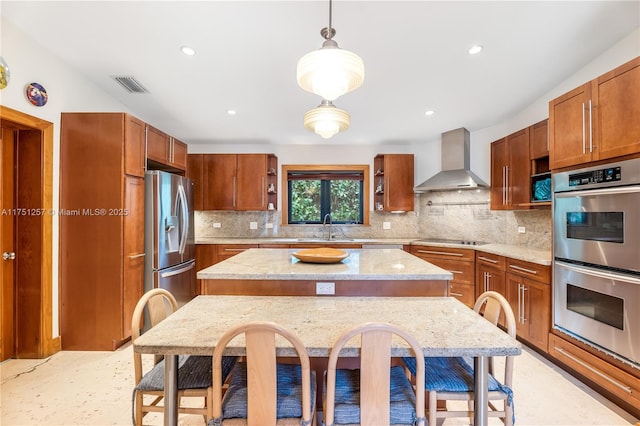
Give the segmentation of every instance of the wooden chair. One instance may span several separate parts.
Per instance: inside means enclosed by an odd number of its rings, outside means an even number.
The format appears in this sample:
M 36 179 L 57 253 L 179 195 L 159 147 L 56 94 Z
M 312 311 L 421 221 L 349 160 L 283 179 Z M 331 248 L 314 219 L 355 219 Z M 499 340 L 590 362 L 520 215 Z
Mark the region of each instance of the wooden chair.
M 208 401 L 211 391 L 211 356 L 180 356 L 178 363 L 178 389 L 179 413 L 202 415 L 205 420 L 211 416 L 211 405 Z M 133 398 L 132 409 L 133 421 L 136 426 L 141 426 L 143 417 L 150 412 L 163 412 L 164 408 L 157 404 L 163 399 L 164 389 L 164 362 L 162 357 L 154 356 L 153 367 L 147 371 L 143 371 L 142 354 L 134 352 L 134 376 L 136 385 L 133 392 Z M 140 336 L 146 307 L 148 319 L 152 328 L 174 312 L 177 308 L 177 302 L 173 295 L 166 290 L 158 288 L 146 292 L 137 303 L 132 318 L 132 342 Z M 181 403 L 182 397 L 202 397 L 204 401 L 203 407 L 184 407 Z M 225 378 L 235 363 L 235 357 L 225 357 Z M 150 402 L 145 402 L 145 395 L 154 397 Z
M 426 357 L 425 362 L 426 373 L 425 382 L 425 390 L 428 396 L 428 415 L 429 425 L 435 426 L 437 419 L 452 417 L 469 417 L 473 423 L 474 377 L 473 365 L 462 357 Z M 513 374 L 514 356 L 506 356 L 504 362 L 505 368 L 502 383 L 494 377 L 493 358 L 489 359 L 489 389 L 488 396 L 490 417 L 499 417 L 505 425 L 512 426 L 514 421 L 512 384 Z M 516 324 L 513 312 L 508 302 L 500 293 L 493 291 L 487 291 L 479 296 L 474 306 L 475 311 L 482 314 L 488 321 L 497 326 L 501 315 L 504 315 L 503 320 L 508 334 L 515 338 L 516 334 Z M 445 401 L 445 406 L 447 400 L 459 400 L 468 401 L 468 411 L 459 411 L 437 410 L 437 401 Z M 412 360 L 405 358 L 405 362 L 413 374 Z M 492 401 L 503 401 L 502 408 L 497 407 Z
M 415 393 L 403 367 L 399 365 L 392 367 L 390 351 L 393 336 L 398 336 L 403 339 L 417 357 L 417 370 L 416 383 L 418 390 L 424 387 L 424 375 L 419 373 L 424 370 L 424 361 L 422 348 L 412 335 L 388 323 L 365 323 L 343 333 L 333 345 L 329 356 L 324 398 L 323 425 L 343 425 L 380 426 L 398 424 L 425 425 L 424 410 L 424 392 Z M 360 368 L 355 370 L 337 369 L 336 366 L 341 350 L 348 341 L 358 335 L 361 337 L 360 358 Z
M 301 426 L 315 425 L 315 394 L 316 384 L 315 375 L 311 373 L 308 353 L 302 341 L 292 332 L 273 322 L 254 322 L 238 325 L 228 330 L 217 342 L 213 355 L 213 381 L 212 400 L 213 414 L 208 426 Z M 246 348 L 246 362 L 238 362 L 232 372 L 228 388 L 223 399 L 221 389 L 223 374 L 221 366 L 222 355 L 230 341 L 240 335 L 244 335 Z M 287 364 L 277 363 L 275 341 L 277 336 L 282 336 L 291 344 L 297 353 L 300 364 Z

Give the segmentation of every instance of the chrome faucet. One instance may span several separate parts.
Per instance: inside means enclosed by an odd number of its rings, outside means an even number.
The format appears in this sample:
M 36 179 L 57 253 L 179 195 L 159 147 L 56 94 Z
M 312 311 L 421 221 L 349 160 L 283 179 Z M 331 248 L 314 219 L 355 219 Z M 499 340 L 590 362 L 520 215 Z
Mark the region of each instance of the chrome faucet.
M 330 213 L 328 213 L 324 216 L 323 223 L 323 234 L 324 236 L 327 222 L 327 217 L 329 220 L 329 229 L 328 240 L 331 240 L 332 238 L 332 221 Z

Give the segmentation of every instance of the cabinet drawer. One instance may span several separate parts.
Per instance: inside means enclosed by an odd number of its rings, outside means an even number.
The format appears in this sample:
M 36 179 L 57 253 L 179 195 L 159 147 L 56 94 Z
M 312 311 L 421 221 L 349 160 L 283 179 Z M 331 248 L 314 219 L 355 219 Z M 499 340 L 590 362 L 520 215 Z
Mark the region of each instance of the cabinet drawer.
M 235 255 L 244 251 L 250 248 L 257 248 L 260 246 L 257 244 L 218 244 L 216 248 L 216 253 L 218 262 Z
M 640 407 L 640 378 L 634 376 L 614 366 L 586 351 L 553 334 L 549 334 L 549 354 L 556 359 L 613 394 L 634 407 Z
M 451 282 L 463 284 L 473 285 L 475 268 L 473 262 L 455 260 L 435 258 L 420 257 L 439 267 L 447 270 L 453 274 L 453 278 Z
M 450 281 L 449 286 L 449 296 L 454 297 L 461 301 L 463 303 L 473 309 L 475 302 L 475 290 L 473 284 L 467 284 L 459 283 L 454 281 Z
M 460 261 L 474 261 L 474 250 L 445 247 L 431 246 L 415 245 L 411 247 L 411 253 L 419 257 L 427 259 L 428 258 L 432 259 L 433 258 L 448 259 Z
M 506 260 L 506 268 L 507 272 L 545 283 L 550 283 L 550 268 L 549 266 L 508 258 Z
M 505 270 L 505 258 L 502 256 L 494 254 L 478 251 L 476 251 L 475 257 L 476 265 L 489 265 L 494 267 L 500 270 Z

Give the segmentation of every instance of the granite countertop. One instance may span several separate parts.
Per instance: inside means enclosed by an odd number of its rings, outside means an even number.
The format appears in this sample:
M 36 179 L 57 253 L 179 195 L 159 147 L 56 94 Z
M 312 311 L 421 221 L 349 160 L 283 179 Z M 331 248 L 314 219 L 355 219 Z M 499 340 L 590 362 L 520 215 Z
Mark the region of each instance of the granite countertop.
M 291 330 L 299 336 L 311 357 L 327 357 L 331 347 L 343 331 L 363 322 L 387 322 L 402 328 L 415 337 L 423 348 L 425 356 L 469 356 L 516 355 L 521 353 L 521 344 L 454 298 L 428 297 L 332 297 L 278 296 L 198 296 L 159 324 L 138 338 L 133 344 L 135 351 L 143 353 L 210 355 L 222 333 L 237 324 L 255 321 L 273 321 Z M 225 353 L 229 355 L 244 355 L 244 337 L 233 340 Z M 356 339 L 352 339 L 341 352 L 341 356 L 359 356 Z M 295 356 L 295 352 L 289 344 L 282 345 L 281 339 L 277 339 L 277 355 L 282 356 Z M 392 356 L 411 356 L 408 349 L 394 339 Z
M 552 257 L 551 250 L 540 249 L 523 246 L 507 244 L 494 244 L 492 243 L 480 245 L 454 244 L 437 242 L 429 242 L 421 241 L 416 238 L 399 238 L 397 239 L 354 239 L 331 241 L 337 246 L 343 243 L 348 244 L 348 243 L 380 245 L 385 244 L 421 245 L 462 248 L 485 252 L 548 266 L 552 264 Z M 279 243 L 286 244 L 290 244 L 310 242 L 327 243 L 328 241 L 319 239 L 291 238 L 196 238 L 196 244 L 274 244 Z
M 454 276 L 449 272 L 400 249 L 345 249 L 350 256 L 338 263 L 324 264 L 303 263 L 291 255 L 300 249 L 287 249 L 251 248 L 196 273 L 198 279 L 233 279 L 264 280 L 424 280 L 451 280 Z

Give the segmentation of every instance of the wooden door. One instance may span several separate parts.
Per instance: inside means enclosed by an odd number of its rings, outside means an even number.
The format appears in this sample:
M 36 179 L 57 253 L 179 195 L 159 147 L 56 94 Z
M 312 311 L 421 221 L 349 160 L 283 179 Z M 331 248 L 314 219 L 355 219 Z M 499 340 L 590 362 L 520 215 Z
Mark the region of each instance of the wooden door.
M 640 152 L 640 58 L 637 58 L 596 79 L 593 84 L 594 122 L 594 140 L 596 156 L 594 159 L 607 159 Z
M 507 137 L 509 155 L 509 176 L 508 180 L 509 202 L 509 206 L 513 209 L 528 209 L 523 204 L 530 203 L 531 199 L 530 182 L 529 137 L 529 128 L 526 128 Z
M 508 150 L 506 138 L 503 138 L 499 140 L 491 143 L 491 181 L 490 200 L 491 210 L 502 210 L 507 208 L 508 196 L 506 187 L 507 183 L 506 168 L 508 164 Z
M 384 154 L 384 179 L 385 183 L 384 188 L 384 209 L 390 211 L 414 211 L 414 194 L 413 190 L 414 184 L 414 158 L 413 154 Z
M 546 352 L 547 350 L 548 335 L 550 330 L 550 311 L 551 307 L 550 296 L 550 285 L 524 278 L 523 283 L 525 285 L 524 296 L 524 325 L 526 329 L 526 336 L 522 336 L 532 343 Z
M 267 156 L 264 154 L 238 154 L 237 159 L 237 169 L 236 210 L 250 211 L 261 210 L 266 210 L 267 206 Z
M 171 166 L 172 166 L 180 170 L 186 170 L 187 166 L 187 144 L 184 143 L 172 137 L 171 144 Z
M 124 144 L 124 172 L 128 175 L 144 177 L 146 160 L 145 151 L 145 125 L 141 120 L 129 115 L 125 115 L 125 120 L 124 127 L 125 131 L 124 135 L 125 139 Z
M 14 169 L 15 165 L 14 152 L 15 147 L 14 130 L 2 127 L 0 139 L 1 148 L 0 153 L 0 209 L 2 213 L 0 217 L 0 253 L 15 253 L 14 236 L 14 217 L 13 212 L 16 207 L 14 203 Z M 15 292 L 14 259 L 0 259 L 0 277 L 1 281 L 0 294 L 0 306 L 2 311 L 0 315 L 0 362 L 13 357 L 15 353 L 15 324 L 14 320 L 15 310 Z
M 235 210 L 236 204 L 236 195 L 237 181 L 236 177 L 237 159 L 237 154 L 204 154 L 203 159 L 203 210 Z
M 589 141 L 591 137 L 589 121 L 589 104 L 591 97 L 591 85 L 587 83 L 551 101 L 549 105 L 549 135 L 550 157 L 550 169 L 556 169 L 585 163 L 592 160 Z
M 123 284 L 122 338 L 125 339 L 131 336 L 131 319 L 136 305 L 144 291 L 144 270 L 145 258 L 144 235 L 144 213 L 145 183 L 144 178 L 139 177 L 125 176 L 125 202 L 123 212 L 123 256 Z

